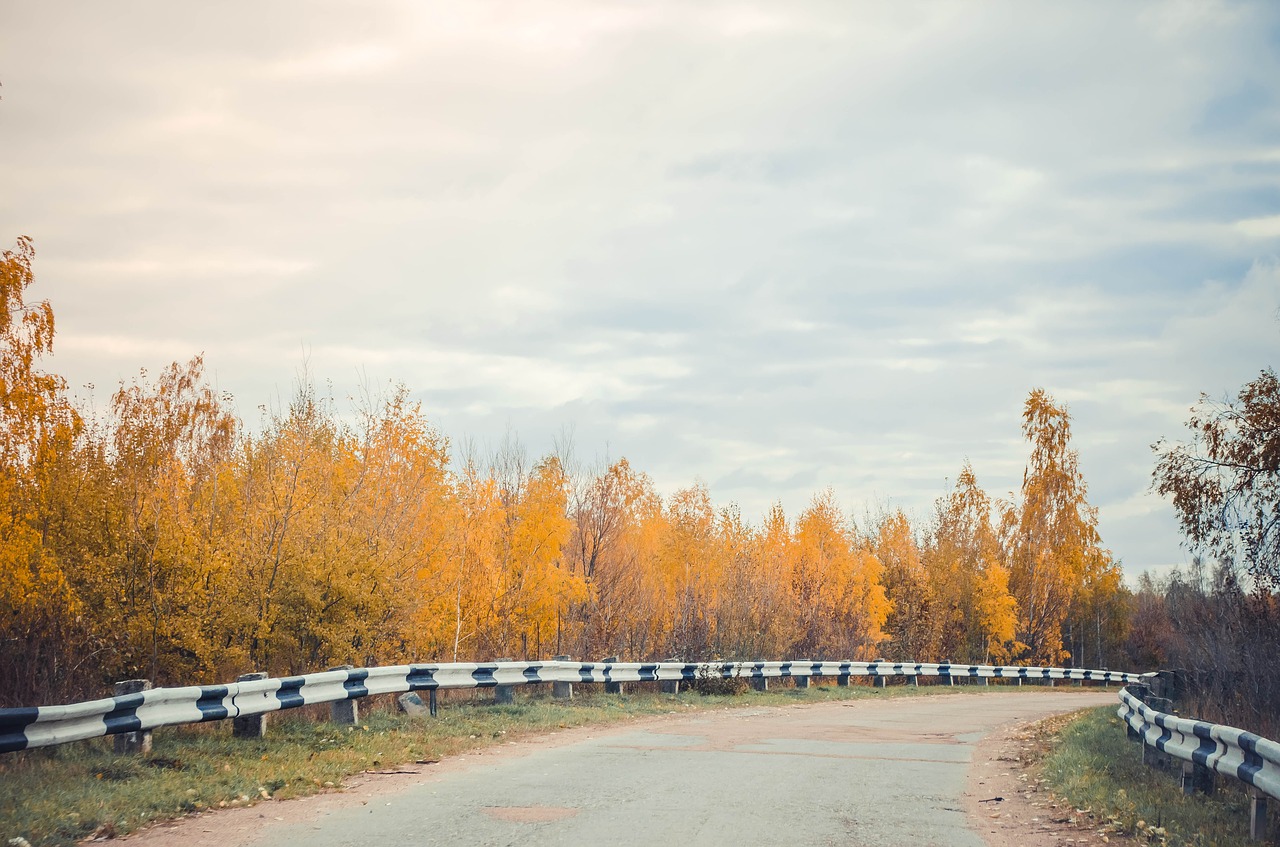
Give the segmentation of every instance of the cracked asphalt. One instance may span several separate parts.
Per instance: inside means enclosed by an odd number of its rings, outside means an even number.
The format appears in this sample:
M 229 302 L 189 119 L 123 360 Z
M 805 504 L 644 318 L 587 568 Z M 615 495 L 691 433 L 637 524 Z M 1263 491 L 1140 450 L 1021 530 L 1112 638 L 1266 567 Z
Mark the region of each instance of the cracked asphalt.
M 371 844 L 549 845 L 603 843 L 701 845 L 786 843 L 790 845 L 940 845 L 982 847 L 984 840 L 966 812 L 965 783 L 976 742 L 998 727 L 1113 701 L 1115 694 L 1049 690 L 903 698 L 675 715 L 649 723 L 583 731 L 562 743 L 512 745 L 420 773 L 410 783 L 360 785 L 340 802 L 307 804 L 307 811 L 284 820 L 261 820 L 241 843 L 262 847 L 330 847 Z

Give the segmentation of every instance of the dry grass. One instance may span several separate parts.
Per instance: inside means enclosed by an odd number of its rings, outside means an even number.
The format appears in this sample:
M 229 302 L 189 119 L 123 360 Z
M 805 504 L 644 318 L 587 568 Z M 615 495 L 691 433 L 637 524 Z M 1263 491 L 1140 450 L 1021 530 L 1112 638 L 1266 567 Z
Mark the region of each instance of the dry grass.
M 1243 784 L 1219 776 L 1214 795 L 1183 796 L 1177 772 L 1155 769 L 1141 764 L 1141 744 L 1127 738 L 1124 726 L 1111 706 L 1087 711 L 1075 720 L 1042 722 L 1041 767 L 1048 786 L 1075 809 L 1077 816 L 1090 818 L 1102 832 L 1122 835 L 1151 844 L 1239 847 L 1254 843 L 1248 840 L 1248 800 Z

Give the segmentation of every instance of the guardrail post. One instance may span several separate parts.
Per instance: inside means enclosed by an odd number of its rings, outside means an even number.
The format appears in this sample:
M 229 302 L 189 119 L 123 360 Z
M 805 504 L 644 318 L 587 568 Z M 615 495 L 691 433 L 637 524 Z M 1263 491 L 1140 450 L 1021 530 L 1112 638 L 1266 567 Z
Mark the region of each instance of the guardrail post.
M 604 689 L 605 693 L 614 694 L 620 694 L 624 693 L 624 687 L 622 682 L 605 682 Z M 618 662 L 619 656 L 610 656 L 601 660 L 602 663 L 609 664 Z
M 1209 768 L 1198 763 L 1184 761 L 1182 771 L 1182 788 L 1184 795 L 1189 795 L 1197 791 L 1207 794 L 1213 793 L 1215 780 L 1213 771 Z
M 511 704 L 514 702 L 514 694 L 515 686 L 499 684 L 494 688 L 494 703 L 502 705 Z M 509 662 L 514 660 L 510 657 L 503 657 L 495 660 L 497 662 Z
M 1142 763 L 1148 766 L 1166 768 L 1168 764 L 1168 756 L 1153 746 L 1149 746 L 1146 742 L 1145 735 L 1126 723 L 1127 737 L 1139 739 L 1142 746 Z M 1145 704 L 1150 695 L 1150 689 L 1146 684 L 1136 683 L 1128 686 L 1128 690 L 1131 696 Z
M 660 685 L 659 689 L 661 694 L 670 694 L 674 695 L 679 693 L 681 685 L 681 680 L 659 680 Z M 672 656 L 664 661 L 670 663 L 682 663 L 683 659 L 678 656 Z
M 1145 766 L 1167 770 L 1171 761 L 1169 755 L 1161 750 L 1157 747 L 1146 742 L 1145 737 L 1142 737 L 1142 761 Z
M 267 714 L 263 714 L 239 716 L 233 719 L 233 738 L 262 738 L 266 736 Z M 269 676 L 266 672 L 255 672 L 238 675 L 237 682 L 244 682 L 265 679 Z
M 560 699 L 572 699 L 573 693 L 572 682 L 553 681 L 553 697 Z M 572 660 L 568 655 L 558 655 L 553 657 L 553 661 L 560 661 L 567 662 Z
M 1250 800 L 1250 839 L 1257 841 L 1266 840 L 1268 831 L 1267 820 L 1267 795 L 1251 785 L 1249 790 Z
M 114 738 L 114 750 L 116 754 L 127 755 L 146 755 L 150 753 L 152 748 L 152 734 L 150 730 L 140 730 L 138 731 L 116 734 Z M 150 680 L 141 679 L 117 681 L 113 686 L 113 696 L 120 696 L 139 693 L 153 688 Z
M 357 724 L 359 717 L 358 703 L 354 700 L 342 700 L 330 702 L 330 721 L 335 724 L 352 725 Z M 354 669 L 352 665 L 341 665 L 328 668 L 329 671 L 342 671 Z

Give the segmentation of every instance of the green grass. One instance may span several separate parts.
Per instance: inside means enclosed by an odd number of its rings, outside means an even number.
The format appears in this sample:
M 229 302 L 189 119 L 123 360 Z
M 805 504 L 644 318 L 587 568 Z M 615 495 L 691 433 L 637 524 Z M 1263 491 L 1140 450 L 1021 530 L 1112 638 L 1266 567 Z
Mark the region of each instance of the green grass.
M 989 690 L 1039 692 L 1040 687 L 920 686 L 892 684 L 883 689 L 859 683 L 845 688 L 825 684 L 807 689 L 783 688 L 737 696 L 662 695 L 645 691 L 618 696 L 578 685 L 572 703 L 520 691 L 513 705 L 493 706 L 490 693 L 452 692 L 442 696 L 438 718 L 411 718 L 391 710 L 391 697 L 361 701 L 361 723 L 353 728 L 315 719 L 327 715 L 327 706 L 312 707 L 270 715 L 267 738 L 252 740 L 232 739 L 230 721 L 155 730 L 152 754 L 147 757 L 122 757 L 112 753 L 112 739 L 106 738 L 0 756 L 0 844 L 22 836 L 34 846 L 71 844 L 90 836 L 123 835 L 159 821 L 211 812 L 221 807 L 249 805 L 270 798 L 289 798 L 340 788 L 345 777 L 369 770 L 390 769 L 405 763 L 439 759 L 475 748 L 568 727 L 619 722 L 647 716 L 748 706 L 772 706 L 864 698 L 979 694 Z
M 1090 710 L 1064 727 L 1042 764 L 1044 777 L 1052 791 L 1078 809 L 1087 811 L 1104 830 L 1121 833 L 1147 843 L 1175 845 L 1219 845 L 1226 846 L 1255 844 L 1248 839 L 1248 798 L 1242 782 L 1218 776 L 1215 794 L 1184 796 L 1180 784 L 1180 762 L 1175 763 L 1176 770 L 1163 770 L 1142 765 L 1140 742 L 1128 739 L 1123 725 L 1112 706 Z

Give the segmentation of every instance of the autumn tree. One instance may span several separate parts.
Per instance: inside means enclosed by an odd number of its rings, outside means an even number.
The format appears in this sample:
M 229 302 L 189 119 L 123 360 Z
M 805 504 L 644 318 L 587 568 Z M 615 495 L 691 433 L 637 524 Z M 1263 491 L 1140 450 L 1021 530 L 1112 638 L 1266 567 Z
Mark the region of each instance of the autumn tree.
M 271 414 L 258 437 L 245 439 L 238 448 L 234 469 L 236 515 L 225 548 L 237 568 L 238 597 L 234 612 L 238 619 L 229 621 L 234 646 L 245 651 L 244 661 L 252 668 L 278 672 L 297 672 L 324 652 L 320 635 L 311 627 L 316 615 L 325 610 L 324 586 L 327 515 L 341 506 L 345 479 L 350 472 L 352 447 L 310 384 L 299 384 L 286 412 Z
M 784 655 L 789 647 L 793 623 L 799 610 L 790 601 L 787 564 L 791 536 L 789 526 L 781 506 L 775 504 L 765 518 L 763 525 L 758 529 L 745 522 L 736 507 L 721 510 L 720 529 L 726 557 L 720 603 L 717 609 L 717 653 L 724 658 L 742 660 Z
M 670 654 L 691 659 L 705 655 L 715 635 L 715 618 L 713 610 L 718 602 L 725 558 L 718 529 L 716 513 L 704 484 L 676 491 L 665 504 L 665 528 L 657 561 L 662 606 L 666 625 L 666 640 Z
M 66 396 L 66 382 L 59 376 L 40 370 L 40 359 L 52 352 L 55 329 L 53 307 L 46 301 L 27 301 L 25 292 L 34 283 L 34 249 L 30 238 L 21 237 L 15 249 L 0 253 L 0 518 L 0 642 L 5 659 L 0 664 L 0 690 L 35 694 L 59 690 L 68 667 L 59 647 L 69 639 L 81 606 L 55 553 L 46 542 L 57 507 L 50 499 L 55 474 L 65 466 L 83 422 Z
M 447 605 L 449 638 L 442 653 L 453 661 L 466 656 L 475 646 L 478 634 L 478 622 L 499 580 L 497 569 L 504 516 L 500 489 L 493 477 L 485 472 L 473 450 L 467 449 L 461 466 L 454 474 L 454 501 L 456 505 L 451 526 L 447 564 L 437 577 L 435 589 L 427 596 L 439 598 L 438 602 Z M 447 620 L 444 616 L 434 616 L 441 624 Z
M 1019 605 L 1019 640 L 1025 644 L 1025 658 L 1036 663 L 1054 664 L 1070 658 L 1063 641 L 1063 629 L 1073 602 L 1090 570 L 1106 571 L 1119 569 L 1100 546 L 1096 509 L 1087 502 L 1087 487 L 1078 465 L 1078 453 L 1070 447 L 1070 417 L 1065 406 L 1058 405 L 1043 389 L 1033 389 L 1024 406 L 1023 432 L 1033 448 L 1023 479 L 1019 504 L 1006 508 L 1001 521 L 1002 546 L 1010 568 L 1010 587 Z
M 939 650 L 941 657 L 963 662 L 1005 662 L 1022 648 L 1015 641 L 1017 626 L 1017 603 L 1009 588 L 1009 571 L 1000 558 L 999 542 L 993 524 L 990 498 L 979 485 L 971 465 L 966 461 L 950 493 L 936 502 L 932 529 L 924 554 L 926 569 L 938 595 L 935 612 L 939 628 Z
M 1065 624 L 1064 641 L 1076 666 L 1114 667 L 1113 659 L 1119 656 L 1128 633 L 1133 612 L 1133 596 L 1125 584 L 1119 563 L 1112 560 L 1108 551 L 1096 549 L 1086 553 L 1084 570 L 1078 591 L 1073 599 Z
M 788 568 L 792 593 L 791 601 L 796 607 L 796 627 L 791 647 L 801 657 L 853 658 L 866 659 L 887 638 L 884 627 L 892 606 L 882 583 L 883 565 L 858 538 L 829 490 L 816 496 L 796 521 L 792 542 L 788 549 Z
M 554 644 L 568 607 L 585 600 L 588 586 L 582 575 L 569 569 L 564 558 L 572 528 L 567 512 L 568 479 L 558 458 L 547 457 L 526 473 L 522 462 L 507 464 L 515 473 L 499 474 L 503 520 L 497 545 L 495 567 L 484 643 L 488 645 L 491 655 L 515 655 L 538 657 Z
M 1156 668 L 1167 667 L 1178 637 L 1177 629 L 1170 617 L 1170 610 L 1164 593 L 1167 583 L 1163 584 L 1145 570 L 1138 578 L 1137 590 L 1133 593 L 1131 627 L 1127 634 L 1124 649 L 1128 666 L 1136 668 Z
M 217 550 L 223 524 L 219 471 L 234 447 L 236 419 L 225 407 L 225 399 L 204 382 L 202 357 L 197 356 L 184 365 L 174 363 L 164 369 L 153 383 L 139 382 L 120 386 L 112 401 L 110 459 L 119 519 L 111 534 L 116 542 L 101 548 L 95 566 L 110 583 L 94 592 L 100 612 L 114 621 L 121 673 L 153 679 L 200 678 L 218 663 L 219 643 L 209 630 L 217 600 L 225 595 L 230 579 Z
M 663 525 L 662 505 L 647 475 L 635 471 L 625 458 L 612 463 L 572 490 L 569 508 L 572 528 L 567 554 L 569 569 L 583 579 L 587 590 L 583 600 L 572 605 L 568 613 L 580 656 L 626 655 L 638 659 L 653 649 L 652 625 L 659 616 L 657 595 L 652 577 L 652 563 L 657 557 L 657 538 Z
M 873 552 L 884 567 L 883 577 L 886 593 L 893 607 L 886 621 L 886 632 L 895 657 L 919 661 L 937 659 L 944 624 L 949 623 L 940 613 L 938 586 L 927 571 L 910 523 L 904 512 L 898 510 L 881 521 L 873 542 Z
M 1267 369 L 1240 390 L 1235 400 L 1217 403 L 1202 395 L 1186 425 L 1192 432 L 1191 442 L 1172 444 L 1162 439 L 1152 446 L 1159 456 L 1153 475 L 1153 488 L 1161 495 L 1170 497 L 1189 546 L 1201 553 L 1241 562 L 1252 577 L 1267 586 L 1280 586 L 1280 382 L 1274 370 Z
M 340 534 L 347 542 L 326 573 L 325 606 L 338 609 L 324 638 L 337 662 L 363 663 L 438 657 L 439 609 L 428 615 L 438 575 L 447 568 L 449 529 L 455 518 L 455 505 L 449 472 L 449 441 L 429 423 L 419 403 L 410 400 L 405 386 L 396 386 L 383 396 L 369 398 L 360 408 L 354 448 L 354 466 Z

